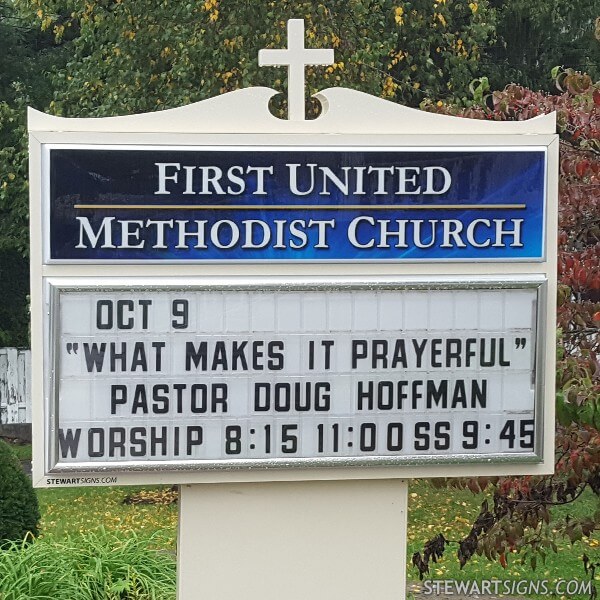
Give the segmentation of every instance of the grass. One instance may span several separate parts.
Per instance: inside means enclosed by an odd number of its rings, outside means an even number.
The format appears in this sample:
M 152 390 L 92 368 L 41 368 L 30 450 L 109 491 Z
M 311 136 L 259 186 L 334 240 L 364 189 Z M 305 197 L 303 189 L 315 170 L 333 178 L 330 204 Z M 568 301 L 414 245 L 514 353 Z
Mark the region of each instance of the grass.
M 38 490 L 42 518 L 40 539 L 26 548 L 8 554 L 17 567 L 9 567 L 0 563 L 0 573 L 12 569 L 41 581 L 44 572 L 53 574 L 50 579 L 61 577 L 81 578 L 81 588 L 87 595 L 77 595 L 67 584 L 59 591 L 54 590 L 46 596 L 12 592 L 7 596 L 6 589 L 20 589 L 17 580 L 0 578 L 0 599 L 5 600 L 41 599 L 48 597 L 58 600 L 89 600 L 117 598 L 170 600 L 175 596 L 174 573 L 178 511 L 176 505 L 123 504 L 124 497 L 142 488 L 114 487 L 110 488 L 67 488 Z M 561 579 L 587 580 L 580 560 L 583 553 L 598 561 L 596 550 L 600 545 L 597 538 L 585 539 L 572 545 L 566 540 L 557 537 L 558 553 L 549 552 L 544 564 L 540 561 L 535 571 L 516 554 L 509 555 L 507 568 L 478 556 L 472 558 L 461 571 L 456 556 L 457 544 L 450 545 L 442 559 L 432 566 L 428 579 L 478 581 L 496 578 L 502 580 L 531 580 L 546 579 L 552 584 Z M 425 542 L 438 533 L 443 533 L 447 539 L 456 540 L 466 536 L 485 496 L 461 490 L 435 488 L 427 480 L 411 481 L 409 489 L 408 561 L 414 551 L 421 551 Z M 168 572 L 157 574 L 157 582 L 162 586 L 159 594 L 155 596 L 139 587 L 144 576 L 137 571 L 142 554 L 152 560 L 158 556 Z M 597 498 L 590 492 L 571 505 L 554 510 L 560 518 L 570 513 L 574 517 L 593 514 L 598 504 Z M 418 582 L 417 570 L 409 564 L 407 568 L 407 581 Z M 109 595 L 124 586 L 130 586 L 132 590 L 118 592 L 126 595 Z M 90 595 L 89 588 L 94 586 L 99 595 Z M 53 563 L 61 556 L 64 563 Z M 75 563 L 88 566 L 78 568 Z
M 42 517 L 40 525 L 41 536 L 32 543 L 15 544 L 7 550 L 0 551 L 0 600 L 175 600 L 175 555 L 177 508 L 171 505 L 123 504 L 124 498 L 141 488 L 91 488 L 38 489 L 38 497 Z
M 8 442 L 11 449 L 15 453 L 19 460 L 31 460 L 32 456 L 32 445 L 30 444 L 12 443 L 7 440 L 4 440 Z
M 129 487 L 85 487 L 83 488 L 63 488 L 38 490 L 38 498 L 42 516 L 40 527 L 42 537 L 51 537 L 59 539 L 65 535 L 76 534 L 83 534 L 101 529 L 124 537 L 134 534 L 153 538 L 152 546 L 170 551 L 175 550 L 178 513 L 176 505 L 122 504 L 126 496 L 142 489 Z

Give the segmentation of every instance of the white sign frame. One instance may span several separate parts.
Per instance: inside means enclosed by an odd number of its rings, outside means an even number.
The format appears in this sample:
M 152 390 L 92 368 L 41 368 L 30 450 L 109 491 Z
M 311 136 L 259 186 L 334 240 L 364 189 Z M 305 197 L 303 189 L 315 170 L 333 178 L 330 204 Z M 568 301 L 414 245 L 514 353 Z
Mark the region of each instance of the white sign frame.
M 544 363 L 543 394 L 544 398 L 543 435 L 540 461 L 529 464 L 503 463 L 491 461 L 481 464 L 453 464 L 418 466 L 320 468 L 310 469 L 228 470 L 174 474 L 121 471 L 105 480 L 105 473 L 73 473 L 63 478 L 47 471 L 46 450 L 53 417 L 48 411 L 50 405 L 43 382 L 48 373 L 48 340 L 44 335 L 44 288 L 52 278 L 92 278 L 97 285 L 103 285 L 106 278 L 118 276 L 137 284 L 144 278 L 226 277 L 238 281 L 252 275 L 277 280 L 292 277 L 381 277 L 422 278 L 447 277 L 465 280 L 481 277 L 501 281 L 508 277 L 543 278 L 548 281 L 546 299 L 544 331 L 551 333 L 555 328 L 557 199 L 558 177 L 558 137 L 555 133 L 555 115 L 549 115 L 522 122 L 493 122 L 462 119 L 417 111 L 357 92 L 344 89 L 328 89 L 317 96 L 323 106 L 323 114 L 315 121 L 282 121 L 269 114 L 268 102 L 275 92 L 266 88 L 248 88 L 181 108 L 150 114 L 100 119 L 67 119 L 50 116 L 31 110 L 29 114 L 31 205 L 32 386 L 34 402 L 34 482 L 35 486 L 170 483 L 290 481 L 329 479 L 372 479 L 490 475 L 546 474 L 554 470 L 554 371 L 555 353 L 551 334 L 540 359 Z M 495 145 L 515 147 L 545 147 L 547 151 L 546 190 L 546 254 L 543 262 L 445 263 L 392 264 L 388 263 L 350 264 L 170 264 L 132 265 L 44 264 L 42 200 L 46 193 L 43 184 L 47 175 L 42 172 L 45 147 L 51 145 L 239 146 L 247 148 L 266 145 L 276 147 L 336 146 L 476 148 Z
M 536 448 L 529 452 L 508 453 L 428 454 L 404 456 L 375 455 L 301 458 L 297 457 L 262 459 L 239 459 L 232 457 L 227 459 L 181 460 L 108 461 L 81 463 L 60 463 L 56 436 L 57 422 L 51 426 L 52 435 L 48 437 L 47 466 L 48 473 L 79 473 L 99 471 L 116 472 L 125 470 L 179 472 L 225 468 L 229 470 L 251 468 L 273 469 L 284 468 L 314 468 L 386 466 L 415 466 L 427 464 L 458 464 L 467 462 L 471 465 L 485 462 L 510 463 L 535 463 L 540 461 L 543 438 L 543 398 L 544 365 L 540 357 L 544 355 L 545 330 L 546 281 L 542 278 L 511 277 L 500 281 L 489 278 L 476 278 L 460 281 L 450 278 L 437 278 L 427 281 L 414 278 L 335 278 L 326 281 L 313 278 L 292 278 L 274 281 L 258 278 L 226 279 L 174 280 L 167 284 L 162 280 L 143 279 L 139 281 L 135 291 L 126 281 L 115 279 L 106 280 L 101 287 L 83 279 L 71 280 L 48 280 L 47 303 L 50 315 L 47 330 L 49 352 L 48 363 L 52 365 L 53 378 L 47 381 L 48 414 L 58 416 L 60 411 L 59 394 L 61 350 L 58 345 L 60 328 L 58 321 L 59 300 L 62 293 L 77 292 L 185 291 L 224 292 L 231 291 L 256 292 L 285 290 L 305 292 L 350 291 L 390 291 L 523 290 L 535 290 L 537 297 L 536 306 L 540 306 L 535 319 L 533 370 L 536 378 L 534 407 Z M 322 421 L 331 420 L 331 416 L 322 415 Z M 374 417 L 365 412 L 364 420 Z M 515 416 L 511 411 L 506 417 Z

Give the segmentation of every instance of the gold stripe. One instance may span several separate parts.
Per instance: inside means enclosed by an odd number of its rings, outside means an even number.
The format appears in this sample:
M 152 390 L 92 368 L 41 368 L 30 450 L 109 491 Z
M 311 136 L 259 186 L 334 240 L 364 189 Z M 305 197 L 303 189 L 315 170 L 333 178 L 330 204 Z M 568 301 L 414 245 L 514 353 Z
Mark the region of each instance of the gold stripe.
M 115 204 L 75 204 L 73 208 L 83 210 L 105 209 L 120 210 L 136 210 L 143 209 L 166 210 L 261 210 L 265 211 L 282 210 L 325 210 L 329 211 L 338 210 L 455 210 L 475 209 L 484 210 L 493 210 L 514 209 L 521 210 L 526 208 L 526 204 L 471 204 L 421 205 L 291 205 L 175 205 L 137 204 L 133 205 Z

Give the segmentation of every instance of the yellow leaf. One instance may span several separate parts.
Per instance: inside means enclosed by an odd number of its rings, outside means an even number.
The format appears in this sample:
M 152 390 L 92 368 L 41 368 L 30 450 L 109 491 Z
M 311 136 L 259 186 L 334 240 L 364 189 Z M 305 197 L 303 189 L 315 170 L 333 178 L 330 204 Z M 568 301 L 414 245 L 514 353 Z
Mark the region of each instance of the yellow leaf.
M 396 7 L 394 12 L 395 14 L 394 18 L 396 23 L 399 25 L 401 25 L 404 23 L 403 18 L 404 11 L 403 7 Z

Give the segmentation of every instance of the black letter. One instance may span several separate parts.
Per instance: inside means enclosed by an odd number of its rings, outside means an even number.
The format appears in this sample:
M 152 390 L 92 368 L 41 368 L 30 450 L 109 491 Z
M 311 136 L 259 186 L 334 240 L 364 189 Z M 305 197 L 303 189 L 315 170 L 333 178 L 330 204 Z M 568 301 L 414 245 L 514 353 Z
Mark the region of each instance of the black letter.
M 196 351 L 193 342 L 186 342 L 186 363 L 185 365 L 186 371 L 190 371 L 192 367 L 191 363 L 193 362 L 196 369 L 198 369 L 201 362 L 200 370 L 206 371 L 207 366 L 207 342 L 200 342 Z
M 203 431 L 201 426 L 187 426 L 187 455 L 191 455 L 193 446 L 197 446 L 202 444 L 203 438 Z
M 91 457 L 100 457 L 104 456 L 105 452 L 104 448 L 105 446 L 105 431 L 101 428 L 92 428 L 88 430 L 88 455 Z M 94 436 L 98 436 L 98 450 L 94 450 Z
M 96 325 L 97 329 L 111 329 L 113 326 L 113 304 L 111 300 L 97 300 L 96 317 Z M 102 308 L 107 307 L 106 320 L 103 320 L 102 316 Z
M 63 429 L 59 429 L 59 444 L 62 458 L 67 458 L 69 453 L 70 453 L 73 458 L 77 458 L 78 447 L 80 438 L 81 429 L 77 428 L 73 436 L 73 429 L 66 429 L 66 436 Z
M 352 340 L 352 369 L 357 369 L 357 364 L 359 359 L 363 359 L 367 357 L 367 340 Z M 362 352 L 358 353 L 359 348 Z
M 92 342 L 90 349 L 90 344 L 86 342 L 87 343 L 83 343 L 84 353 L 88 372 L 93 372 L 94 368 L 100 373 L 102 370 L 106 347 L 106 343 L 97 344 Z
M 127 386 L 115 384 L 111 386 L 111 414 L 116 414 L 116 409 L 118 404 L 127 404 Z

